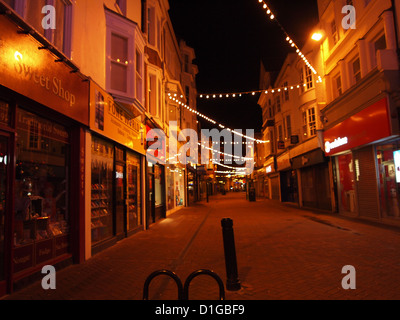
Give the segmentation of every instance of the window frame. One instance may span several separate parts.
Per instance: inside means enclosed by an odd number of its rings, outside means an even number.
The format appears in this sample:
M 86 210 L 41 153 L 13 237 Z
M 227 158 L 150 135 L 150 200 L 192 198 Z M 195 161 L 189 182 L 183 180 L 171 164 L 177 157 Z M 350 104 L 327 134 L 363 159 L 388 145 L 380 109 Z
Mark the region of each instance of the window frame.
M 135 88 L 136 66 L 135 56 L 136 46 L 136 24 L 113 13 L 105 9 L 106 15 L 106 90 L 117 96 L 134 99 L 135 95 L 136 86 Z M 127 88 L 126 92 L 112 89 L 111 82 L 111 46 L 112 33 L 127 39 L 127 47 L 128 51 L 127 54 L 128 63 L 127 68 Z
M 335 95 L 334 93 L 334 98 L 336 98 L 342 95 L 343 91 L 342 90 L 342 79 L 341 74 L 337 74 L 333 79 L 333 84 Z M 340 82 L 340 87 L 338 81 L 338 79 Z
M 40 31 L 42 30 L 36 30 L 43 36 L 67 57 L 71 59 L 72 49 L 72 34 L 73 14 L 74 4 L 72 0 L 59 0 L 65 5 L 64 16 L 63 36 L 63 40 L 62 49 L 54 44 L 54 35 L 56 31 L 51 29 Z M 31 23 L 28 18 L 28 2 L 33 0 L 14 0 L 13 9 L 22 17 L 29 23 Z M 45 0 L 46 5 L 50 5 L 55 6 L 55 0 Z M 37 14 L 42 15 L 41 11 Z M 45 16 L 41 16 L 40 20 Z
M 311 107 L 307 109 L 307 119 L 308 135 L 311 137 L 315 136 L 317 131 L 317 124 L 316 111 L 315 107 Z
M 362 79 L 361 70 L 361 63 L 360 58 L 358 55 L 353 59 L 352 59 L 350 63 L 351 63 L 351 68 L 352 74 L 353 84 L 357 84 Z M 354 66 L 357 61 L 358 61 L 358 72 L 355 72 Z

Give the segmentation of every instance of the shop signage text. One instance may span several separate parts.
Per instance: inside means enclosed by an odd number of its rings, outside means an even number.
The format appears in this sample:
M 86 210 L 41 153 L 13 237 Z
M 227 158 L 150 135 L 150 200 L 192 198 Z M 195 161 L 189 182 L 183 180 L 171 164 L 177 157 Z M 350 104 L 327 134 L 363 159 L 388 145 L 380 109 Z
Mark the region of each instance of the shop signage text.
M 139 118 L 132 118 L 119 104 L 114 101 L 113 97 L 94 82 L 90 81 L 90 128 L 98 133 L 122 144 L 131 149 L 145 155 L 144 140 L 144 127 Z
M 54 54 L 45 49 L 40 50 L 40 44 L 29 35 L 19 33 L 19 27 L 4 15 L 0 15 L 0 30 L 2 30 L 0 38 L 0 85 L 16 92 L 44 106 L 54 110 L 85 125 L 89 125 L 88 98 L 89 90 L 88 81 L 84 81 L 86 78 L 78 73 L 71 73 L 71 68 L 63 62 L 56 61 Z
M 388 110 L 388 102 L 387 98 L 383 98 L 370 106 L 344 120 L 332 128 L 328 129 L 324 132 L 324 143 L 326 155 L 332 155 L 374 142 L 381 139 L 391 136 L 391 129 L 390 118 Z
M 332 152 L 330 151 L 337 148 L 341 146 L 347 145 L 348 143 L 348 138 L 346 137 L 342 138 L 338 138 L 336 139 L 332 142 L 326 141 L 325 144 L 325 151 L 328 153 Z
M 55 77 L 50 78 L 36 70 L 32 67 L 22 62 L 22 55 L 17 51 L 14 56 L 15 56 L 16 63 L 14 64 L 14 68 L 16 72 L 27 80 L 32 81 L 36 85 L 40 86 L 67 102 L 71 108 L 75 105 L 76 101 L 75 95 L 66 90 L 63 85 L 62 80 L 54 76 Z

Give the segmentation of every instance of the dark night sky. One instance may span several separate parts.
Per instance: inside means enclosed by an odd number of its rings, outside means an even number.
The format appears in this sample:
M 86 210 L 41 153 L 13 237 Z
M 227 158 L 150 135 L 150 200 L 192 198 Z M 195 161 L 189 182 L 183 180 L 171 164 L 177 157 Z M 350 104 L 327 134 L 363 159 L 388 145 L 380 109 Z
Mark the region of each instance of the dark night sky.
M 251 91 L 259 89 L 260 61 L 262 60 L 267 70 L 279 70 L 287 54 L 293 50 L 286 42 L 284 34 L 276 22 L 271 21 L 260 3 L 256 0 L 169 0 L 171 20 L 178 39 L 184 39 L 188 45 L 194 48 L 196 53 L 195 63 L 199 66 L 199 73 L 196 80 L 199 93 L 209 93 Z M 198 110 L 213 119 L 233 129 L 253 129 L 260 132 L 262 124 L 262 118 L 261 109 L 257 104 L 258 95 L 231 99 L 210 100 L 198 99 Z M 318 21 L 317 0 L 290 1 L 286 0 L 272 0 L 267 2 L 279 22 L 295 42 L 301 47 L 305 39 L 310 35 L 311 29 Z

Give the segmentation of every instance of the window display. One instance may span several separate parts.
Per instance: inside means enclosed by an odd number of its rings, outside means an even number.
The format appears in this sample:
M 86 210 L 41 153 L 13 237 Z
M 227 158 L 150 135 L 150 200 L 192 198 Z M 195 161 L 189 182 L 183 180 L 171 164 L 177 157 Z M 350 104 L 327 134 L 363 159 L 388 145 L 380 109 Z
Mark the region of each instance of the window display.
M 184 185 L 184 171 L 174 165 L 167 166 L 167 210 L 170 210 L 180 206 L 184 206 L 184 196 L 185 192 Z
M 193 202 L 197 201 L 197 195 L 196 197 L 197 189 L 196 178 L 195 173 L 189 170 L 188 172 L 187 181 L 188 199 L 189 205 L 195 203 Z
M 399 143 L 395 143 L 377 147 L 377 156 L 379 171 L 379 187 L 381 210 L 383 217 L 399 219 L 400 215 L 399 200 L 400 202 L 400 182 L 397 178 L 400 172 L 399 153 L 400 146 Z
M 337 157 L 338 176 L 339 180 L 338 182 L 339 194 L 339 206 L 340 212 L 356 212 L 355 185 L 354 179 L 353 164 L 353 157 L 351 153 L 343 155 Z
M 92 172 L 91 187 L 91 227 L 92 245 L 97 243 L 110 237 L 113 235 L 113 220 L 112 215 L 113 201 L 112 203 L 113 177 L 114 149 L 113 145 L 105 142 L 93 136 L 92 141 L 92 163 L 91 168 Z
M 129 153 L 127 153 L 127 229 L 131 230 L 141 225 L 142 225 L 141 212 L 141 204 L 140 173 L 140 157 Z
M 16 178 L 15 183 L 14 246 L 19 247 L 32 244 L 36 247 L 36 263 L 52 258 L 53 254 L 57 255 L 65 252 L 65 250 L 57 251 L 57 246 L 51 239 L 64 236 L 61 241 L 64 249 L 68 248 L 69 218 L 68 197 L 68 181 L 67 176 L 68 170 L 69 134 L 64 127 L 46 120 L 26 111 L 19 109 L 17 119 Z M 16 266 L 14 270 L 19 271 L 18 260 L 20 251 L 16 250 L 14 254 Z

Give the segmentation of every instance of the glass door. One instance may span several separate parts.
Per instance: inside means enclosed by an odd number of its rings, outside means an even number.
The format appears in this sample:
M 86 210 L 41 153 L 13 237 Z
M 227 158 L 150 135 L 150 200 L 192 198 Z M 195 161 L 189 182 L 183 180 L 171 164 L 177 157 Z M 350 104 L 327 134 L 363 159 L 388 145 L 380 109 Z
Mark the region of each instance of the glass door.
M 116 180 L 115 185 L 116 183 L 116 235 L 121 234 L 125 232 L 125 194 L 124 189 L 125 191 L 124 184 L 124 166 L 119 164 L 116 164 L 116 177 L 115 175 Z
M 126 187 L 127 197 L 126 201 L 127 209 L 127 230 L 128 232 L 133 230 L 142 224 L 141 211 L 140 190 L 141 192 L 140 183 L 140 157 L 129 153 L 127 153 L 127 183 Z
M 153 165 L 149 161 L 147 171 L 147 216 L 146 214 L 147 225 L 149 225 L 155 222 L 155 201 L 154 184 L 154 180 Z

